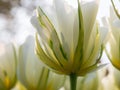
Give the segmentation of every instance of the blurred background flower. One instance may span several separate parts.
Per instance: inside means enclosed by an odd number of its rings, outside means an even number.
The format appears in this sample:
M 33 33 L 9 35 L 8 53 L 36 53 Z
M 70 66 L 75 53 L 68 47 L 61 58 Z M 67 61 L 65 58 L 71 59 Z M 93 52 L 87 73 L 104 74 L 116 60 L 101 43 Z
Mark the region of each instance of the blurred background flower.
M 15 85 L 17 80 L 16 71 L 17 73 L 17 61 L 16 52 L 14 46 L 10 43 L 6 45 L 0 43 L 0 89 L 3 90 L 8 90 L 12 89 Z
M 115 88 L 116 86 L 117 90 L 120 90 L 120 76 L 119 78 L 120 74 L 120 71 L 118 69 L 114 68 L 113 69 L 113 75 L 115 84 Z
M 48 7 L 50 3 L 48 3 L 52 0 L 0 0 L 0 42 L 4 42 L 7 43 L 11 41 L 14 41 L 20 44 L 23 43 L 27 36 L 32 35 L 33 35 L 35 31 L 30 22 L 30 19 L 35 8 L 35 7 L 39 5 L 44 6 L 47 8 Z
M 61 88 L 64 83 L 65 77 L 61 75 L 58 75 L 56 74 L 44 67 L 44 65 L 39 61 L 34 52 L 34 42 L 35 42 L 33 37 L 31 36 L 29 37 L 28 37 L 26 41 L 25 40 L 24 44 L 20 46 L 19 50 L 19 54 L 18 69 L 18 77 L 21 83 L 25 86 L 27 90 L 57 90 Z
M 110 13 L 110 17 L 108 19 L 109 35 L 108 38 L 108 42 L 105 43 L 107 43 L 106 46 L 106 52 L 108 56 L 109 59 L 114 66 L 120 70 L 120 20 L 117 16 L 113 8 L 111 6 Z
M 117 69 L 110 64 L 111 65 L 109 65 L 106 67 L 102 69 L 98 72 L 99 80 L 100 84 L 99 82 L 99 87 L 101 87 L 97 90 L 119 90 L 119 84 L 120 86 L 119 80 L 120 80 L 118 76 L 120 73 Z

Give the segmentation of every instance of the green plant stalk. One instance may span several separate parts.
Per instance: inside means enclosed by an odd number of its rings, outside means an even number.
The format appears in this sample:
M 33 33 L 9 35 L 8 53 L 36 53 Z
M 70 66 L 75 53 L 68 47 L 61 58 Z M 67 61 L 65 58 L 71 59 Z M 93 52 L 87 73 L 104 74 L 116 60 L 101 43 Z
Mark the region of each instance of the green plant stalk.
M 71 74 L 69 75 L 70 79 L 70 90 L 76 90 L 77 78 L 78 77 L 74 74 Z

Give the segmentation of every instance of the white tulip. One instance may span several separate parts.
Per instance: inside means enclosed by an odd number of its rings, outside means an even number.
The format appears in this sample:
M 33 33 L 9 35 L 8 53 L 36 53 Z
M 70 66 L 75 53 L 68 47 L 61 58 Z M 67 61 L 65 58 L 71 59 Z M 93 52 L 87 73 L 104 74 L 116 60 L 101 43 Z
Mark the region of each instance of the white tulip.
M 74 73 L 79 76 L 85 75 L 85 74 L 94 70 L 98 67 L 97 64 L 99 60 L 99 56 L 101 56 L 100 50 L 101 52 L 102 50 L 101 46 L 104 38 L 104 32 L 101 32 L 96 24 L 96 17 L 98 9 L 98 1 L 95 0 L 90 2 L 86 2 L 79 4 L 78 2 L 78 9 L 75 8 L 67 4 L 67 2 L 63 0 L 54 0 L 53 3 L 54 3 L 50 14 L 46 15 L 44 11 L 40 8 L 37 8 L 37 16 L 33 16 L 32 20 L 31 20 L 33 25 L 34 25 L 37 30 L 37 31 L 40 36 L 40 45 L 38 39 L 36 39 L 36 51 L 40 59 L 50 67 L 57 71 L 57 72 L 69 75 L 69 74 Z
M 19 53 L 19 58 L 18 67 L 19 65 L 18 73 L 19 79 L 24 86 L 29 90 L 58 90 L 61 86 L 64 80 L 64 76 L 60 76 L 56 74 L 55 74 L 43 66 L 36 56 L 34 52 L 34 42 L 35 42 L 32 36 L 30 37 L 28 37 L 26 41 L 23 45 L 20 46 Z M 58 80 L 61 79 L 61 81 Z M 57 83 L 58 82 L 60 83 Z
M 14 47 L 11 43 L 7 45 L 2 45 L 1 43 L 1 46 L 0 51 L 1 49 L 0 53 L 1 51 L 0 56 L 0 90 L 9 90 L 14 87 L 14 86 L 16 83 L 17 78 L 16 75 L 16 69 L 17 69 L 16 65 L 17 59 L 15 49 Z
M 107 42 L 109 46 L 109 48 L 106 48 L 106 52 L 109 59 L 114 66 L 120 70 L 120 25 L 119 27 L 120 23 L 120 19 L 118 19 L 118 18 L 114 12 L 112 8 L 110 10 L 109 25 L 110 26 L 108 26 L 110 31 L 109 34 L 108 42 Z

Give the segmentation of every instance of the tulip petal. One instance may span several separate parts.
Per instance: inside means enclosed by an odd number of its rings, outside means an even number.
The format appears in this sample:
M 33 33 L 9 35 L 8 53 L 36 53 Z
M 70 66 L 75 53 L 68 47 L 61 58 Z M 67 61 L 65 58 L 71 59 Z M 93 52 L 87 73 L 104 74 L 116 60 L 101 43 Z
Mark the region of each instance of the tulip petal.
M 46 90 L 59 90 L 60 89 L 60 87 L 63 87 L 64 83 L 66 79 L 66 77 L 64 75 L 58 75 L 58 74 L 52 72 L 50 72 L 50 74 L 49 74 L 49 79 L 48 79 L 48 82 L 49 84 L 48 84 L 48 88 Z M 61 80 L 59 81 L 59 80 Z M 62 78 L 61 77 L 62 77 Z M 61 78 L 61 79 L 60 79 Z
M 96 18 L 97 13 L 98 9 L 98 1 L 94 0 L 90 2 L 88 2 L 86 3 L 81 5 L 83 16 L 84 24 L 84 28 L 85 30 L 84 31 L 85 35 L 84 42 L 85 40 L 84 44 L 84 48 L 86 48 L 88 44 L 86 43 L 89 42 L 89 39 L 91 35 L 91 33 L 93 29 Z
M 86 75 L 87 73 L 93 72 L 107 65 L 107 64 L 103 64 L 98 66 L 98 67 L 96 63 L 95 64 L 84 69 L 80 70 L 80 72 L 77 73 L 78 76 L 83 76 Z M 82 71 L 82 72 L 81 72 Z
M 72 60 L 75 60 L 73 65 L 75 66 L 73 66 L 75 69 L 81 67 L 81 65 L 77 65 L 78 63 L 82 64 L 83 53 L 83 49 L 84 37 L 84 31 L 83 18 L 81 9 L 80 5 L 79 0 L 78 1 L 78 10 L 79 24 L 79 32 L 78 43 L 76 47 L 76 50 L 74 55 L 74 59 Z M 78 66 L 80 67 L 75 67 Z
M 48 18 L 42 10 L 40 7 L 38 10 L 38 16 L 39 22 L 43 30 L 46 30 L 49 36 L 48 39 L 48 44 L 52 50 L 56 58 L 61 64 L 61 65 L 66 63 L 67 61 L 66 62 L 67 58 L 66 54 L 61 44 L 58 36 L 56 31 L 54 27 Z
M 17 59 L 15 49 L 13 45 L 11 44 L 9 44 L 5 46 L 5 51 L 3 55 L 1 56 L 0 57 L 0 68 L 3 74 L 1 78 L 3 78 L 0 80 L 3 80 L 6 88 L 10 89 L 15 85 L 16 79 L 16 66 L 17 64 L 16 63 Z
M 50 89 L 47 87 L 49 87 L 49 83 L 50 85 L 54 85 L 54 81 L 52 79 L 51 82 L 50 84 L 49 81 L 48 79 L 52 77 L 49 75 L 53 75 L 52 71 L 51 74 L 48 69 L 49 68 L 45 68 L 40 61 L 39 61 L 34 52 L 34 41 L 35 41 L 33 37 L 31 36 L 29 36 L 24 44 L 21 45 L 19 49 L 19 57 L 18 68 L 19 66 L 18 71 L 18 73 L 19 77 L 18 75 L 20 82 L 27 88 L 25 89 L 32 90 L 47 90 L 46 88 Z M 58 66 L 54 69 L 56 70 L 60 70 L 59 69 L 58 67 L 60 66 L 55 65 Z M 61 79 L 63 78 L 60 75 Z M 55 87 L 59 87 L 58 85 Z
M 76 9 L 75 11 L 73 7 L 68 5 L 66 2 L 67 1 L 61 0 L 54 0 L 55 10 L 56 10 L 56 14 L 58 26 L 57 25 L 56 30 L 60 33 L 58 33 L 62 43 L 63 47 L 66 52 L 67 56 L 69 60 L 73 59 L 73 55 L 75 54 L 73 54 L 75 50 L 75 43 L 78 41 L 74 39 L 75 36 L 73 35 L 74 29 L 73 31 L 74 25 L 76 14 Z
M 90 67 L 90 68 L 96 66 L 96 68 L 98 68 L 97 65 L 99 62 L 102 56 L 102 53 L 103 53 L 103 46 L 101 46 L 101 51 L 99 52 L 100 54 L 98 58 L 92 58 L 92 59 L 88 59 L 88 61 L 86 63 L 83 63 L 83 65 L 82 68 L 80 68 L 81 71 L 83 70 L 83 73 L 85 69 L 87 70 L 89 70 L 89 69 L 86 69 L 87 67 Z M 93 56 L 92 54 L 91 56 Z M 92 61 L 92 60 L 94 60 Z M 93 53 L 92 53 L 93 54 Z M 91 62 L 90 62 L 91 61 Z M 81 73 L 82 73 L 82 72 Z
M 100 50 L 101 46 L 100 46 L 102 44 L 100 43 L 100 36 L 98 32 L 95 37 L 92 37 L 92 39 L 94 39 L 94 41 L 92 42 L 92 45 L 91 42 L 90 42 L 91 45 L 88 46 L 92 46 L 87 49 L 91 51 L 88 51 L 89 53 L 88 54 L 87 53 L 85 54 L 84 59 L 82 66 L 84 66 L 82 68 L 87 66 L 90 66 L 93 65 L 94 63 L 96 63 L 96 60 L 98 57 L 100 51 L 99 50 Z M 86 50 L 87 51 L 87 50 Z M 88 56 L 87 56 L 88 55 Z M 86 58 L 87 57 L 87 58 Z
M 19 49 L 19 58 L 18 65 L 19 75 L 18 73 L 20 81 L 24 84 L 27 89 L 37 89 L 38 78 L 40 77 L 40 74 L 42 71 L 41 65 L 37 57 L 35 56 L 34 51 L 34 41 L 33 37 L 31 37 L 29 36 L 24 44 L 21 45 Z
M 77 83 L 78 87 L 77 90 L 97 90 L 99 85 L 98 81 L 99 83 L 99 81 L 97 72 L 93 72 L 95 73 L 91 73 L 86 75 L 82 78 L 78 78 L 78 85 Z M 87 87 L 86 88 L 86 86 L 87 86 Z
M 58 61 L 52 60 L 46 55 L 42 48 L 40 44 L 39 43 L 37 35 L 36 38 L 36 52 L 38 56 L 40 59 L 41 60 L 46 64 L 50 66 L 52 68 L 56 70 L 57 70 L 61 69 L 61 65 Z
M 49 72 L 50 71 L 46 68 L 43 68 L 41 74 L 40 79 L 39 77 L 38 87 L 39 85 L 38 90 L 42 90 L 46 88 L 44 87 L 47 87 L 47 83 L 49 76 L 48 78 Z

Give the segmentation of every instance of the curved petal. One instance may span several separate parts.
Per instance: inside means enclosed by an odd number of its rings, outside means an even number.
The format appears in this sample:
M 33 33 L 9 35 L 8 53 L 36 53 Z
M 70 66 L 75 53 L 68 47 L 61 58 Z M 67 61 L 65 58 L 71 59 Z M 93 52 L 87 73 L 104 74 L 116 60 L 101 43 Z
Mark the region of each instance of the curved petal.
M 54 56 L 55 58 L 56 56 L 56 58 L 61 64 L 62 65 L 63 63 L 64 65 L 67 60 L 67 58 L 65 50 L 63 48 L 63 46 L 62 46 L 57 33 L 53 25 L 50 21 L 46 15 L 42 10 L 43 9 L 39 8 L 37 10 L 37 16 L 39 21 L 40 27 L 43 29 L 41 30 L 47 33 L 44 33 L 46 38 L 47 38 L 47 41 L 44 41 L 43 39 L 43 42 L 47 43 L 53 52 Z M 40 36 L 41 38 L 42 39 L 42 36 Z
M 68 58 L 71 59 L 75 50 L 75 45 L 73 44 L 77 43 L 77 39 L 74 39 L 74 37 L 77 37 L 72 33 L 75 33 L 74 26 L 75 21 L 76 23 L 75 18 L 77 16 L 77 12 L 76 11 L 73 7 L 68 5 L 64 0 L 54 0 L 54 4 L 56 12 L 56 17 L 58 25 L 56 27 L 55 25 L 56 31 L 57 31 L 63 46 L 63 47 L 65 50 Z
M 85 4 L 81 4 L 81 6 L 83 14 L 84 27 L 85 31 L 84 30 L 85 34 L 84 42 L 85 40 L 84 44 L 84 48 L 86 48 L 87 44 L 87 42 L 88 42 L 91 35 L 91 33 L 93 29 L 94 24 L 96 19 L 98 8 L 99 4 L 98 6 L 98 0 L 92 0 L 94 1 L 83 3 Z
M 22 45 L 21 46 L 19 50 L 19 63 L 18 61 L 19 69 L 19 78 L 23 85 L 25 85 L 26 88 L 30 90 L 48 90 L 45 88 L 48 88 L 51 90 L 54 90 L 53 89 L 50 89 L 50 88 L 49 87 L 53 85 L 54 86 L 55 83 L 53 82 L 55 82 L 52 78 L 52 80 L 50 79 L 52 75 L 55 75 L 52 72 L 43 66 L 36 56 L 34 52 L 34 45 L 35 39 L 34 41 L 33 37 L 28 37 L 25 43 Z M 59 77 L 62 79 L 63 81 L 64 77 L 62 76 Z M 57 85 L 56 84 L 57 89 L 59 87 L 62 87 Z M 58 77 L 60 76 L 56 75 L 56 77 Z M 55 90 L 57 90 L 56 88 Z M 52 88 L 54 87 L 51 87 Z
M 77 85 L 77 90 L 97 90 L 99 85 L 99 82 L 98 77 L 96 72 L 92 73 L 91 73 L 82 78 L 78 78 L 78 85 L 77 83 L 78 87 Z M 87 88 L 86 86 L 87 84 Z
M 38 79 L 40 75 L 42 67 L 41 69 L 41 65 L 37 57 L 35 56 L 34 51 L 34 39 L 32 37 L 28 37 L 27 41 L 22 45 L 20 46 L 19 53 L 19 59 L 18 63 L 19 71 L 19 75 L 18 73 L 20 81 L 28 88 L 31 89 L 31 88 L 34 89 L 37 87 L 37 84 L 39 80 Z
M 0 63 L 1 75 L 0 73 L 1 77 L 0 76 L 1 79 L 0 80 L 2 80 L 4 84 L 3 87 L 5 86 L 5 88 L 10 89 L 15 85 L 16 81 L 16 63 L 17 59 L 15 50 L 12 44 L 9 44 L 4 47 L 5 48 L 5 52 L 1 55 L 0 56 Z

